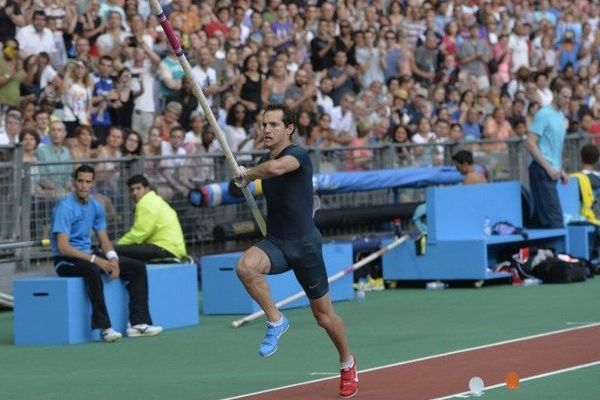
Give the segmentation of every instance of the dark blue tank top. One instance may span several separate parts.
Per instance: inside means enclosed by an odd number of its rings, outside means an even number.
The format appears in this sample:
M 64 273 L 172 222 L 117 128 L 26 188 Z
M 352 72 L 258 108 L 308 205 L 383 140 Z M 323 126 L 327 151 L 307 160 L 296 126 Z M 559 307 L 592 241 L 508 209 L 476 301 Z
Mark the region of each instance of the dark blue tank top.
M 300 147 L 292 144 L 285 148 L 276 158 L 280 158 L 287 155 L 295 157 L 300 165 L 298 169 L 280 176 L 264 179 L 262 185 L 267 204 L 267 234 L 283 239 L 300 239 L 316 229 L 313 220 L 313 187 L 312 182 L 313 168 L 307 151 Z M 261 158 L 260 163 L 270 160 L 268 154 Z

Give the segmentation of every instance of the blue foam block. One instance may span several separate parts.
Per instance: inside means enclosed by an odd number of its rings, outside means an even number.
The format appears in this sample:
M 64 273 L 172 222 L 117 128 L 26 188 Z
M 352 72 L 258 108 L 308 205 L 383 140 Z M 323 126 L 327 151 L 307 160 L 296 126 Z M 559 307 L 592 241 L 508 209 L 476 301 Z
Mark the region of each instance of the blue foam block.
M 235 252 L 206 256 L 202 257 L 201 263 L 202 269 L 202 301 L 204 314 L 249 314 L 257 311 L 261 308 L 248 294 L 236 275 L 235 267 L 242 253 Z M 323 255 L 329 276 L 352 265 L 352 243 L 329 243 L 323 245 Z M 281 275 L 270 275 L 265 278 L 269 284 L 274 301 L 278 302 L 302 290 L 291 270 Z M 338 301 L 352 299 L 354 295 L 352 286 L 353 278 L 351 273 L 330 285 L 330 294 L 333 301 Z M 305 297 L 283 307 L 283 309 L 307 306 L 309 300 Z
M 41 345 L 74 344 L 100 340 L 100 330 L 91 331 L 91 306 L 82 278 L 55 277 L 32 277 L 14 280 L 15 311 L 14 315 L 15 345 Z M 199 321 L 197 272 L 195 264 L 163 264 L 147 266 L 149 294 L 149 308 L 154 324 L 162 326 L 167 329 L 197 325 Z M 125 334 L 129 317 L 129 295 L 122 280 L 103 277 L 105 300 L 112 327 Z
M 44 277 L 34 277 L 14 280 L 14 294 L 15 298 L 14 319 L 15 345 L 34 345 L 73 344 L 99 340 L 100 334 L 98 330 L 91 331 L 91 305 L 85 289 L 83 279 L 79 278 Z M 104 289 L 106 304 L 113 327 L 118 330 L 124 331 L 127 325 L 128 315 L 128 294 L 121 280 L 110 280 L 104 277 Z
M 199 325 L 198 290 L 197 270 L 195 264 L 156 264 L 158 265 L 147 265 L 149 293 L 149 308 L 154 324 L 159 325 L 166 329 Z

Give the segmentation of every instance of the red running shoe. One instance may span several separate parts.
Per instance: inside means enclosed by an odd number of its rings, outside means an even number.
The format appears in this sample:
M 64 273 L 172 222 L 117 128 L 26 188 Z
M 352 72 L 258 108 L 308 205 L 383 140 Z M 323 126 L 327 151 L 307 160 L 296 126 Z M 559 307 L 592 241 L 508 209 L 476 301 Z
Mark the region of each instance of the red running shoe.
M 356 360 L 354 360 L 354 364 L 351 368 L 340 371 L 340 384 L 339 393 L 342 398 L 349 398 L 355 396 L 358 392 L 358 384 L 359 380 L 356 368 Z

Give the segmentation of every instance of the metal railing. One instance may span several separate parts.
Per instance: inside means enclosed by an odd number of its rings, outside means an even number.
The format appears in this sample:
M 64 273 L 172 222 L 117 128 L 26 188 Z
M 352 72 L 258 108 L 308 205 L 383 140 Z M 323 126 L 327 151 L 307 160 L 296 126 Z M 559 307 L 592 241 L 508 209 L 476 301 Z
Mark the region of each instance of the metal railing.
M 39 241 L 49 237 L 52 209 L 59 198 L 72 190 L 72 172 L 77 165 L 87 163 L 95 166 L 97 170 L 95 195 L 106 209 L 109 236 L 114 241 L 128 230 L 133 220 L 133 207 L 126 184 L 127 179 L 136 174 L 145 174 L 159 194 L 178 212 L 187 244 L 202 254 L 214 240 L 212 231 L 215 226 L 234 221 L 252 220 L 246 204 L 223 205 L 218 207 L 196 208 L 190 205 L 187 199 L 187 190 L 205 183 L 226 181 L 231 175 L 223 156 L 219 154 L 199 154 L 184 156 L 144 156 L 132 158 L 76 160 L 65 162 L 40 162 L 32 164 L 22 162 L 22 152 L 19 146 L 0 146 L 0 234 L 3 242 L 22 241 Z M 451 156 L 459 149 L 466 148 L 473 152 L 477 163 L 484 165 L 491 181 L 516 180 L 526 183 L 529 158 L 522 138 L 513 138 L 503 141 L 493 140 L 416 144 L 381 144 L 356 148 L 340 147 L 309 149 L 315 172 L 396 168 L 418 165 L 451 165 Z M 372 191 L 321 195 L 322 209 L 329 209 L 392 204 L 424 200 L 424 190 L 391 188 Z M 591 142 L 592 137 L 588 135 L 570 135 L 565 142 L 564 161 L 566 171 L 575 171 L 580 168 L 579 151 L 583 144 Z M 0 250 L 0 257 L 20 259 L 22 269 L 28 270 L 31 261 L 50 256 L 47 248 Z M 262 156 L 263 152 L 236 153 L 239 162 L 250 166 Z M 487 151 L 490 145 L 499 144 L 500 151 Z M 264 212 L 264 201 L 258 198 L 258 205 Z M 341 227 L 337 234 L 344 234 Z M 234 246 L 230 243 L 222 246 Z

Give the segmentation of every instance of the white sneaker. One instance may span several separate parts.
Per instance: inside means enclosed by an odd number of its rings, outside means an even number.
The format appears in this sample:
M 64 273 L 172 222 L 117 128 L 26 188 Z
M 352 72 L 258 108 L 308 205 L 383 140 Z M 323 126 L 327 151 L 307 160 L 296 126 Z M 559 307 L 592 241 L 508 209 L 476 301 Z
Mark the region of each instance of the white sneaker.
M 122 337 L 122 334 L 111 327 L 103 330 L 101 336 L 102 336 L 102 340 L 106 342 L 115 342 L 119 341 Z
M 146 324 L 138 324 L 127 328 L 127 336 L 130 337 L 154 336 L 162 332 L 163 328 L 159 326 L 155 326 Z

